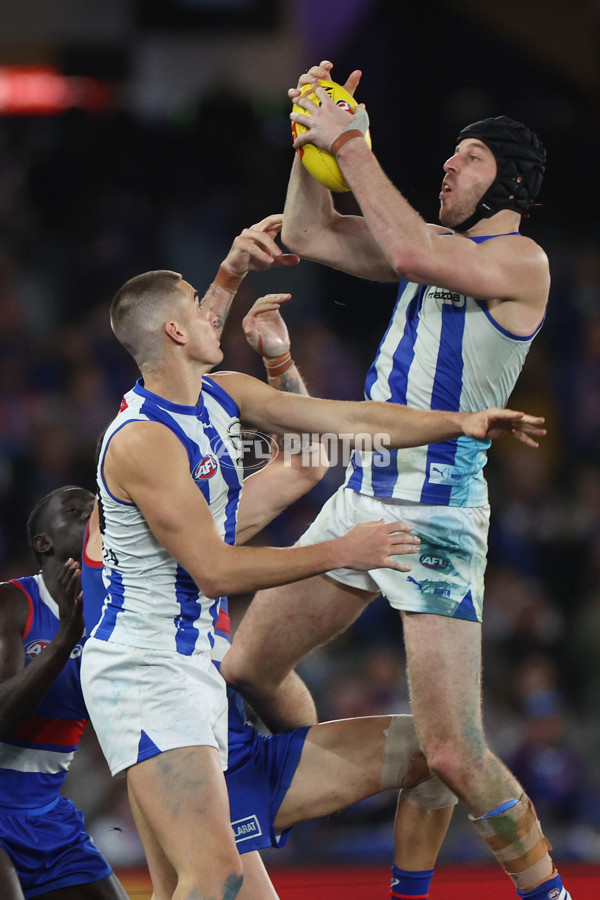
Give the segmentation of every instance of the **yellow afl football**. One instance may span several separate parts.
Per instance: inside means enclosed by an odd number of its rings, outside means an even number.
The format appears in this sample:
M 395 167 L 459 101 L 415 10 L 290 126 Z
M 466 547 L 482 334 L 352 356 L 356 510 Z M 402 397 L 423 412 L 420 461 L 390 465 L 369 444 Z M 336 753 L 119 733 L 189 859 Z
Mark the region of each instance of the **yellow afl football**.
M 311 143 L 306 143 L 296 151 L 308 172 L 320 183 L 331 191 L 340 192 L 346 192 L 350 189 L 335 158 L 332 154 L 317 147 Z M 358 104 L 351 94 L 342 86 L 330 80 L 321 79 L 318 84 L 325 89 L 335 104 L 353 113 Z M 320 102 L 315 93 L 313 83 L 302 86 L 301 96 L 308 95 L 313 102 L 320 106 Z M 304 126 L 292 121 L 292 134 L 294 139 L 300 134 L 309 130 Z M 311 115 L 306 110 L 294 103 L 292 111 L 305 115 Z M 364 137 L 371 148 L 370 131 Z

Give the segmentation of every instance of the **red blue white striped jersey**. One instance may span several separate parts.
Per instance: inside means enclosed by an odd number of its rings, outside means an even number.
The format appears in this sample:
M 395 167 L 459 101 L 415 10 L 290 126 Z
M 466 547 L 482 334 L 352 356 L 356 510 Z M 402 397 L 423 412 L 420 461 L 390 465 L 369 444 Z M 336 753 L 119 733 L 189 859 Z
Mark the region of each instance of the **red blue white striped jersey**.
M 57 799 L 88 717 L 80 685 L 80 668 L 84 637 L 75 646 L 69 659 L 35 712 L 19 725 L 8 738 L 0 740 L 0 807 L 12 809 L 43 808 Z M 30 609 L 23 643 L 27 665 L 39 655 L 55 636 L 59 627 L 58 606 L 49 593 L 40 573 L 12 581 L 27 597 Z

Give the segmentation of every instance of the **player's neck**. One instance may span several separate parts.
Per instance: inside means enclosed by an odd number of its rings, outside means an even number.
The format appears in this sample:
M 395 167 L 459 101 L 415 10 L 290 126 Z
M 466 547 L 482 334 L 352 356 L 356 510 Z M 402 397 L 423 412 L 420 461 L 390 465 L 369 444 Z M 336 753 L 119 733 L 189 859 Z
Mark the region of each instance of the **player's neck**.
M 145 389 L 172 403 L 185 406 L 197 406 L 202 386 L 202 378 L 212 367 L 204 365 L 190 370 L 181 371 L 179 367 L 143 373 Z
M 47 559 L 41 570 L 41 574 L 45 585 L 51 597 L 55 598 L 59 595 L 60 587 L 58 579 L 59 573 L 62 569 L 66 560 L 58 562 L 53 559 Z
M 491 235 L 509 234 L 518 231 L 520 226 L 521 217 L 516 211 L 504 209 L 487 218 L 481 219 L 477 222 L 469 229 L 464 232 L 465 236 L 470 237 L 477 237 Z

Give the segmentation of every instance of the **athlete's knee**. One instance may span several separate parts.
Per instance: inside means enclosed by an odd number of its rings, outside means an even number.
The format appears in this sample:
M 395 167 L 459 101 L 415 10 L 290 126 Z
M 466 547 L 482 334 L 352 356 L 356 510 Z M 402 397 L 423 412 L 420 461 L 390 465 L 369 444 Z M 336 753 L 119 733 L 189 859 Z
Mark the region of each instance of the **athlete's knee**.
M 382 767 L 382 788 L 399 787 L 406 798 L 413 806 L 429 811 L 455 805 L 458 801 L 454 793 L 445 786 L 436 775 L 431 772 L 428 762 L 420 747 L 412 716 L 408 715 L 393 715 L 385 733 L 386 737 Z
M 422 739 L 422 748 L 431 769 L 443 782 L 451 787 L 460 795 L 463 784 L 467 784 L 471 779 L 484 771 L 488 765 L 491 754 L 482 731 L 476 729 L 446 732 L 441 728 L 436 732 Z
M 179 876 L 177 886 L 182 896 L 197 897 L 214 897 L 220 900 L 234 900 L 238 895 L 241 889 L 243 881 L 243 874 L 241 871 L 218 872 L 211 878 L 191 876 L 191 877 Z
M 425 777 L 415 783 L 402 789 L 402 795 L 415 807 L 428 812 L 453 806 L 458 803 L 458 798 L 450 788 L 441 781 L 439 777 L 428 769 Z
M 241 653 L 235 653 L 231 649 L 225 656 L 221 664 L 220 671 L 226 682 L 243 696 L 251 696 L 256 693 L 260 693 L 276 689 L 282 680 L 265 669 L 258 658 Z
M 485 763 L 485 748 L 446 743 L 438 745 L 427 753 L 427 758 L 431 771 L 446 785 L 460 796 L 464 794 L 469 782 L 477 772 L 483 770 Z
M 238 894 L 242 886 L 243 880 L 243 863 L 241 858 L 235 847 L 231 847 L 215 859 L 216 869 L 216 877 L 213 881 L 213 885 L 210 890 L 216 891 L 215 896 L 223 900 L 233 900 Z M 206 896 L 214 896 L 207 891 Z M 217 886 L 221 886 L 219 891 Z M 201 896 L 206 894 L 202 893 Z

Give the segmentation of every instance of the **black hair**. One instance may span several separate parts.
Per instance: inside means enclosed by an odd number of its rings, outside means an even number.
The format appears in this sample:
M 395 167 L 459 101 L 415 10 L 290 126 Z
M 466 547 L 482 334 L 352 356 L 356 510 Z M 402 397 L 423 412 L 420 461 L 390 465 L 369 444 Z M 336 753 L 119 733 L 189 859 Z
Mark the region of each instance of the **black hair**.
M 35 549 L 34 542 L 35 537 L 44 532 L 44 516 L 48 506 L 54 497 L 67 490 L 78 489 L 77 485 L 66 485 L 58 488 L 41 498 L 33 507 L 28 517 L 26 525 L 28 544 L 34 555 L 38 564 L 42 564 L 44 555 Z

